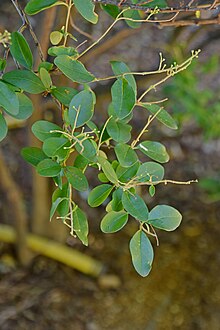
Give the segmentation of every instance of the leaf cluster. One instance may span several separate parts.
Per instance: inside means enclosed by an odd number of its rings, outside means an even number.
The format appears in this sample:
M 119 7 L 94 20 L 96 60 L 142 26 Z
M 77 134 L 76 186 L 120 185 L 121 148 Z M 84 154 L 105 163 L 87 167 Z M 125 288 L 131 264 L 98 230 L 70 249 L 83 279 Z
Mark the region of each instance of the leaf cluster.
M 32 131 L 36 138 L 42 142 L 42 148 L 30 147 L 25 147 L 21 152 L 24 159 L 34 167 L 39 175 L 52 178 L 56 186 L 52 199 L 52 204 L 50 212 L 50 220 L 56 213 L 57 218 L 70 228 L 70 234 L 78 237 L 87 246 L 89 229 L 87 217 L 79 205 L 74 202 L 74 190 L 88 194 L 88 204 L 92 207 L 98 207 L 104 203 L 106 207 L 106 213 L 100 223 L 101 230 L 105 233 L 115 233 L 122 229 L 128 222 L 129 218 L 134 218 L 138 226 L 137 232 L 131 238 L 129 246 L 133 264 L 137 272 L 142 276 L 148 275 L 151 269 L 154 255 L 152 245 L 148 237 L 152 236 L 157 239 L 156 229 L 171 231 L 176 229 L 181 221 L 181 214 L 171 206 L 165 205 L 157 205 L 150 211 L 139 191 L 140 186 L 147 187 L 151 198 L 155 193 L 157 185 L 164 182 L 165 171 L 163 165 L 169 161 L 169 155 L 164 145 L 158 141 L 152 141 L 144 137 L 152 120 L 156 119 L 171 129 L 177 129 L 176 123 L 169 113 L 160 105 L 141 101 L 148 91 L 138 98 L 139 93 L 134 75 L 125 63 L 118 61 L 110 61 L 113 76 L 109 78 L 114 80 L 111 89 L 111 100 L 105 122 L 95 122 L 94 117 L 96 102 L 96 96 L 92 86 L 93 81 L 98 83 L 100 79 L 86 69 L 80 60 L 81 55 L 73 45 L 76 40 L 68 31 L 68 22 L 71 8 L 75 6 L 76 10 L 87 20 L 93 24 L 97 23 L 98 17 L 94 10 L 95 6 L 91 0 L 76 0 L 67 2 L 52 0 L 30 0 L 25 8 L 26 14 L 33 15 L 50 7 L 63 5 L 67 7 L 67 15 L 65 27 L 51 33 L 50 39 L 53 46 L 48 49 L 48 54 L 55 59 L 51 62 L 42 62 L 35 72 L 32 52 L 28 43 L 21 32 L 12 32 L 11 37 L 10 52 L 17 64 L 17 69 L 5 72 L 5 67 L 0 83 L 0 140 L 7 135 L 7 126 L 4 113 L 19 119 L 27 119 L 33 114 L 33 107 L 29 94 L 41 94 L 54 99 L 59 106 L 62 120 L 62 126 L 45 120 L 39 120 L 33 124 Z M 132 137 L 132 118 L 138 106 L 149 116 L 137 138 Z M 54 85 L 53 76 L 54 71 L 58 71 L 80 87 L 76 89 L 71 87 Z M 128 10 L 120 12 L 118 8 L 109 5 L 102 8 L 113 16 L 134 18 L 134 12 Z M 87 177 L 88 168 L 93 168 L 100 184 L 91 190 Z M 179 72 L 177 67 L 174 71 L 164 71 L 169 77 Z M 154 1 L 156 5 L 165 5 L 165 1 Z M 129 25 L 136 27 L 138 23 L 128 20 Z M 108 154 L 109 148 L 114 151 L 110 158 Z M 68 37 L 71 41 L 71 46 L 66 45 Z M 70 156 L 74 152 L 74 162 Z

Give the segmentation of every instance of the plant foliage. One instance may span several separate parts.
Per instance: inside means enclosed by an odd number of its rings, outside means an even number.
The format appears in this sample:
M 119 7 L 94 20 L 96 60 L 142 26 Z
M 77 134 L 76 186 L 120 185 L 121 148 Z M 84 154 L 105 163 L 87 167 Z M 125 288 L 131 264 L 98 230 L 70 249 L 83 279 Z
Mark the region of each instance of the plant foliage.
M 122 10 L 110 5 L 102 7 L 114 18 L 114 22 L 105 34 L 81 53 L 72 45 L 78 41 L 67 31 L 73 6 L 89 22 L 96 24 L 98 19 L 93 2 L 88 0 L 60 1 L 52 0 L 29 0 L 25 8 L 26 15 L 34 15 L 53 6 L 65 6 L 67 10 L 65 28 L 51 33 L 52 46 L 47 52 L 54 58 L 52 62 L 42 62 L 36 73 L 33 69 L 33 56 L 28 42 L 21 32 L 12 32 L 9 46 L 11 55 L 17 64 L 17 69 L 5 72 L 4 60 L 1 61 L 3 74 L 0 81 L 0 140 L 8 134 L 4 113 L 16 118 L 25 119 L 32 115 L 33 107 L 29 94 L 51 95 L 59 106 L 63 126 L 44 120 L 36 121 L 32 127 L 32 132 L 42 143 L 42 148 L 26 147 L 21 151 L 23 158 L 34 167 L 41 176 L 52 178 L 57 188 L 53 194 L 50 218 L 55 216 L 70 228 L 70 234 L 78 237 L 84 245 L 88 245 L 88 223 L 87 216 L 73 200 L 73 190 L 88 192 L 88 203 L 92 208 L 107 203 L 105 216 L 100 220 L 101 230 L 105 233 L 114 233 L 126 226 L 130 217 L 137 221 L 137 230 L 130 242 L 130 251 L 134 267 L 141 276 L 147 276 L 151 269 L 154 255 L 152 245 L 148 236 L 158 237 L 154 228 L 169 231 L 176 229 L 181 221 L 181 214 L 169 205 L 157 205 L 150 211 L 140 191 L 140 186 L 149 187 L 149 196 L 154 197 L 156 184 L 174 182 L 164 179 L 164 168 L 162 164 L 169 161 L 169 155 L 164 145 L 158 141 L 150 141 L 145 135 L 151 122 L 156 119 L 171 129 L 177 129 L 176 123 L 169 113 L 161 106 L 161 102 L 154 104 L 143 100 L 150 90 L 189 66 L 194 58 L 198 57 L 198 52 L 193 52 L 184 63 L 171 65 L 168 69 L 163 64 L 163 58 L 156 73 L 163 73 L 165 77 L 141 93 L 137 89 L 135 76 L 126 63 L 115 61 L 110 62 L 113 73 L 112 77 L 98 78 L 81 63 L 80 58 L 101 40 L 119 20 L 125 20 L 132 28 L 141 25 L 139 13 L 128 9 Z M 94 123 L 96 99 L 91 83 L 109 79 L 113 82 L 111 88 L 111 103 L 104 123 Z M 137 137 L 131 137 L 132 118 L 138 106 L 148 115 L 146 122 Z M 80 87 L 75 88 L 54 85 L 53 72 L 58 71 Z M 100 184 L 91 190 L 87 178 L 87 169 L 93 167 L 94 174 L 98 177 Z M 154 1 L 155 6 L 166 6 L 166 1 Z M 114 152 L 109 159 L 107 148 L 112 148 Z M 75 152 L 75 162 L 70 161 L 70 155 Z M 69 36 L 71 41 L 70 47 L 67 43 Z M 141 75 L 148 75 L 144 71 Z

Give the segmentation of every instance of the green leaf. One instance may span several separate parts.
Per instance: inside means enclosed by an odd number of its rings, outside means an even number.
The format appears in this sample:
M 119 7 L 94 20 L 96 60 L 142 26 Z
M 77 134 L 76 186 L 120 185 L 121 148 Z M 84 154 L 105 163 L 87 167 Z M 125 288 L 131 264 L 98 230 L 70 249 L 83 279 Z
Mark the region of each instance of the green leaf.
M 74 0 L 74 3 L 76 8 L 81 15 L 88 21 L 94 24 L 96 24 L 98 21 L 98 15 L 94 12 L 95 6 L 92 2 L 92 0 Z
M 84 172 L 89 163 L 89 160 L 84 157 L 80 154 L 76 156 L 74 163 L 74 167 L 76 167 L 82 171 L 83 172 Z
M 28 98 L 25 94 L 21 93 L 16 93 L 19 101 L 19 110 L 18 114 L 12 116 L 14 117 L 14 118 L 22 120 L 26 120 L 27 119 L 33 114 L 34 110 L 33 104 L 30 98 Z
M 140 20 L 141 18 L 139 12 L 136 10 L 126 10 L 123 14 L 124 17 L 129 18 L 135 20 Z M 132 28 L 139 28 L 141 25 L 141 23 L 130 21 L 132 20 L 125 20 L 128 26 L 130 26 Z
M 40 74 L 41 80 L 44 85 L 46 89 L 50 89 L 52 85 L 52 81 L 50 75 L 46 69 L 45 68 L 41 68 L 39 72 L 40 72 Z
M 26 40 L 23 35 L 19 32 L 12 32 L 11 37 L 11 42 L 10 51 L 12 55 L 18 63 L 28 69 L 32 69 L 33 63 L 33 56 L 30 48 Z
M 26 147 L 22 149 L 21 152 L 22 157 L 29 163 L 34 166 L 36 166 L 43 160 L 47 158 L 47 157 L 43 151 L 39 148 L 35 147 Z
M 120 188 L 117 189 L 113 192 L 112 197 L 111 206 L 112 210 L 117 212 L 122 210 L 123 208 L 122 200 L 122 196 L 123 190 Z
M 73 166 L 68 166 L 64 168 L 65 174 L 65 175 L 68 181 L 72 186 L 75 189 L 79 191 L 84 191 L 88 190 L 88 182 L 86 176 L 77 168 Z
M 62 198 L 62 200 L 57 207 L 57 211 L 61 217 L 66 217 L 69 211 L 69 185 L 70 184 L 66 183 L 62 186 L 62 189 L 58 188 L 55 190 L 52 196 L 52 202 L 55 202 L 58 198 Z
M 26 92 L 33 94 L 37 94 L 41 93 L 45 91 L 45 88 L 41 81 L 39 77 L 31 71 L 27 70 L 13 70 L 3 75 L 3 80 L 17 87 Z
M 4 72 L 3 71 L 5 70 L 7 63 L 5 59 L 1 58 L 0 59 L 0 71 Z
M 33 15 L 41 11 L 51 7 L 61 2 L 62 1 L 52 0 L 30 0 L 26 6 L 25 9 L 25 13 L 29 15 Z
M 102 172 L 98 174 L 98 178 L 100 182 L 104 183 L 108 183 L 109 181 L 109 180 L 104 173 L 103 174 Z
M 125 167 L 129 167 L 136 163 L 138 160 L 137 154 L 136 153 L 130 146 L 126 144 L 120 143 L 121 144 L 117 144 L 115 148 L 115 152 L 118 160 L 121 166 Z
M 0 141 L 2 141 L 6 136 L 8 131 L 8 127 L 5 119 L 2 113 L 0 111 Z
M 144 232 L 143 232 L 139 230 L 134 235 L 130 241 L 130 245 L 129 246 L 132 259 L 132 262 L 135 269 L 140 275 L 144 277 L 148 275 L 150 273 L 154 256 L 154 254 L 152 246 L 150 241 Z
M 153 185 L 152 184 L 149 188 L 149 193 L 152 198 L 155 194 L 155 186 Z
M 55 47 L 50 47 L 48 50 L 48 55 L 53 56 L 67 55 L 70 56 L 77 56 L 78 54 L 77 50 L 73 47 L 57 46 L 53 46 Z
M 96 207 L 102 204 L 110 194 L 113 188 L 113 186 L 109 184 L 103 184 L 96 187 L 89 193 L 88 200 L 88 204 L 92 207 Z
M 18 114 L 19 110 L 19 102 L 16 93 L 11 90 L 6 84 L 1 81 L 0 82 L 0 106 L 2 106 L 9 114 L 13 116 Z
M 158 142 L 150 141 L 144 141 L 139 144 L 137 148 L 143 153 L 154 160 L 155 160 L 161 163 L 165 163 L 169 161 L 169 156 L 166 150 L 165 146 Z
M 62 133 L 52 132 L 57 130 L 62 131 L 62 129 L 57 125 L 51 122 L 45 121 L 46 120 L 42 120 L 35 122 L 32 126 L 32 131 L 35 136 L 41 141 L 43 142 L 47 139 L 53 137 L 59 137 L 63 134 Z
M 64 35 L 59 31 L 52 31 L 50 34 L 50 42 L 54 45 L 58 45 L 61 41 Z
M 119 119 L 122 119 L 128 116 L 132 111 L 134 107 L 136 102 L 136 98 L 135 93 L 133 89 L 125 78 L 121 78 L 116 80 L 111 89 L 112 101 L 113 108 L 116 115 Z
M 81 62 L 77 61 L 66 55 L 61 55 L 54 59 L 54 61 L 55 65 L 70 79 L 74 82 L 83 83 L 87 83 L 92 81 L 96 79 L 95 78 L 91 73 L 87 71 L 85 67 Z
M 125 143 L 129 141 L 131 137 L 131 133 L 130 132 L 132 128 L 131 126 L 126 124 L 123 122 L 115 120 L 115 118 L 111 118 L 107 125 L 106 129 L 110 137 L 117 142 L 121 142 Z
M 119 15 L 120 11 L 121 10 L 117 7 L 119 6 L 113 5 L 109 5 L 103 4 L 105 5 L 101 5 L 101 8 L 111 16 L 111 17 L 115 18 Z
M 99 163 L 101 166 L 102 170 L 106 176 L 109 180 L 111 182 L 114 184 L 118 185 L 118 179 L 116 174 L 112 166 L 108 161 L 108 160 L 103 157 L 99 156 L 97 158 Z
M 38 67 L 38 72 L 39 72 L 41 68 L 45 68 L 48 72 L 52 70 L 53 68 L 53 64 L 49 62 L 45 61 L 43 62 L 41 62 Z
M 73 225 L 74 231 L 77 236 L 84 245 L 88 246 L 88 232 L 89 230 L 88 225 L 88 221 L 85 213 L 78 207 L 73 212 Z
M 144 201 L 141 197 L 134 193 L 134 194 L 128 191 L 124 191 L 122 195 L 122 203 L 126 211 L 132 216 L 137 219 L 141 221 L 146 221 L 148 218 L 148 209 Z
M 156 184 L 156 182 L 163 180 L 164 176 L 164 170 L 163 166 L 157 163 L 153 162 L 146 162 L 142 164 L 141 164 L 136 174 L 137 181 L 140 182 L 151 182 L 155 184 Z
M 149 214 L 149 218 L 147 222 L 157 228 L 168 231 L 172 231 L 176 229 L 180 224 L 182 219 L 182 216 L 179 211 L 172 207 L 167 205 L 158 205 L 152 209 Z
M 50 211 L 50 220 L 51 220 L 55 213 L 58 208 L 62 202 L 66 201 L 66 198 L 64 197 L 62 198 L 61 197 L 57 198 L 53 203 L 52 201 L 52 205 Z
M 54 161 L 50 159 L 45 159 L 38 163 L 38 164 L 36 169 L 39 175 L 46 177 L 53 177 L 57 176 L 60 172 L 61 170 L 61 166 L 57 163 Z
M 136 162 L 136 163 L 129 167 L 123 167 L 120 165 L 117 167 L 116 172 L 118 178 L 120 182 L 127 182 L 131 180 L 135 175 L 136 174 L 138 169 L 140 165 L 139 162 Z
M 166 126 L 172 129 L 177 129 L 178 127 L 176 122 L 166 110 L 155 104 L 141 103 L 141 107 L 142 106 L 148 110 L 154 115 L 155 114 L 160 110 L 161 111 L 157 114 L 156 118 L 162 123 Z
M 97 147 L 96 142 L 90 139 L 89 139 L 82 141 L 80 145 L 78 142 L 75 146 L 76 150 L 84 157 L 89 161 L 92 162 L 96 162 L 97 160 L 96 154 L 97 152 Z
M 123 73 L 131 72 L 129 68 L 124 62 L 116 61 L 111 61 L 111 66 L 114 73 L 116 75 L 125 74 Z M 130 74 L 126 75 L 124 75 L 124 77 L 128 82 L 130 86 L 131 86 L 135 93 L 136 96 L 137 92 L 137 85 L 134 76 Z
M 69 105 L 72 99 L 78 92 L 76 89 L 69 87 L 57 87 L 51 90 L 51 94 L 59 101 L 66 106 L 70 106 Z
M 70 103 L 69 108 L 69 112 L 68 112 L 70 124 L 71 124 L 74 128 L 76 123 L 76 127 L 78 127 L 82 126 L 92 118 L 94 111 L 94 103 L 93 92 L 90 90 L 83 90 L 74 96 Z
M 108 213 L 107 213 L 102 220 L 100 225 L 102 232 L 107 233 L 114 233 L 122 229 L 126 224 L 128 220 L 128 214 L 124 211 L 117 212 L 113 211 L 112 211 Z
M 67 156 L 69 154 L 69 150 L 63 148 L 70 145 L 69 140 L 63 137 L 49 137 L 51 138 L 46 139 L 43 144 L 43 150 L 45 154 L 49 157 L 57 157 L 59 161 L 63 161 Z

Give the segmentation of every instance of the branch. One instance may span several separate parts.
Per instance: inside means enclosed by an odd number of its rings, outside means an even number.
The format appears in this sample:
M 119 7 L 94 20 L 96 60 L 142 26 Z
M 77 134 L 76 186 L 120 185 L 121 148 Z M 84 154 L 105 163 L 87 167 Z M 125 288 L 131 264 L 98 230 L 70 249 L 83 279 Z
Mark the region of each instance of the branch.
M 168 7 L 160 9 L 160 13 L 164 13 L 185 12 L 193 12 L 202 10 L 210 10 L 217 9 L 220 5 L 220 1 L 216 0 L 211 4 L 203 4 L 195 6 L 188 5 L 184 7 L 179 6 L 177 7 Z M 155 9 L 155 7 L 147 7 L 143 5 L 143 1 L 142 3 L 133 4 L 132 2 L 126 0 L 122 1 L 112 0 L 94 0 L 92 1 L 96 4 L 100 4 L 107 5 L 107 4 L 114 5 L 120 8 L 129 8 L 133 10 L 138 10 L 146 12 L 144 13 L 149 13 Z M 152 1 L 146 1 L 146 3 L 149 2 L 149 3 Z M 192 0 L 190 3 L 192 3 L 193 4 Z
M 41 61 L 43 61 L 45 60 L 44 57 L 41 47 L 41 46 L 33 29 L 31 24 L 28 19 L 24 11 L 21 9 L 19 4 L 17 0 L 11 0 L 11 1 L 18 13 L 22 21 L 22 25 L 19 30 L 22 32 L 24 29 L 28 28 L 29 31 L 34 41 L 36 48 L 37 46 L 38 51 Z
M 93 258 L 71 248 L 60 243 L 44 238 L 40 236 L 28 233 L 27 238 L 27 245 L 32 251 L 60 262 L 81 272 L 88 275 L 95 277 L 99 276 L 103 270 L 103 265 L 98 261 Z M 11 226 L 0 224 L 0 241 L 8 243 L 16 243 L 16 235 L 15 231 Z

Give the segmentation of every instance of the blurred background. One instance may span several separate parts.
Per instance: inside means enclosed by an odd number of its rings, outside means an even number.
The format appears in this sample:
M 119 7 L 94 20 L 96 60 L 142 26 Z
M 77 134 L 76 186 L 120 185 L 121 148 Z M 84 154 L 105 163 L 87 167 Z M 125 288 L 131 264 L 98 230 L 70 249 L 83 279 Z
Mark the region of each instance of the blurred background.
M 151 100 L 170 98 L 163 106 L 177 119 L 180 128 L 173 132 L 155 121 L 149 132 L 149 137 L 165 144 L 171 156 L 170 162 L 165 166 L 167 179 L 182 180 L 198 179 L 200 183 L 187 186 L 170 185 L 157 187 L 155 197 L 151 198 L 143 188 L 143 197 L 151 209 L 156 204 L 168 204 L 178 208 L 184 217 L 180 228 L 170 233 L 158 232 L 160 244 L 157 248 L 154 241 L 155 255 L 153 267 L 149 276 L 143 279 L 133 270 L 128 249 L 128 243 L 137 226 L 133 221 L 119 233 L 103 235 L 98 227 L 105 208 L 89 209 L 82 195 L 75 196 L 89 215 L 90 230 L 89 247 L 85 248 L 74 238 L 70 236 L 64 225 L 55 220 L 49 222 L 50 197 L 54 188 L 52 181 L 38 177 L 22 159 L 19 152 L 23 146 L 37 144 L 30 132 L 31 124 L 40 118 L 60 122 L 60 113 L 49 97 L 34 96 L 35 113 L 29 121 L 18 121 L 7 118 L 10 130 L 6 139 L 0 145 L 0 223 L 13 226 L 20 235 L 21 248 L 5 243 L 0 229 L 0 329 L 5 330 L 64 330 L 159 330 L 168 329 L 216 330 L 220 328 L 220 283 L 219 276 L 220 256 L 219 252 L 220 218 L 220 77 L 219 73 L 220 53 L 220 25 L 161 27 L 156 24 L 145 24 L 135 29 L 129 28 L 125 22 L 119 22 L 99 46 L 83 57 L 82 61 L 91 72 L 98 76 L 111 76 L 110 59 L 125 61 L 133 71 L 152 71 L 158 67 L 160 51 L 169 63 L 182 61 L 190 56 L 191 50 L 202 49 L 199 59 L 187 69 L 150 94 Z M 27 257 L 22 257 L 22 242 L 29 232 L 60 242 L 101 262 L 104 270 L 99 277 L 91 277 L 53 260 L 30 252 Z M 95 26 L 85 22 L 74 11 L 72 21 L 72 32 L 80 44 L 87 40 L 79 49 L 83 50 L 92 40 L 97 39 L 112 22 L 112 18 L 97 8 L 100 13 L 99 23 Z M 30 18 L 31 23 L 45 51 L 49 44 L 49 32 L 62 28 L 65 11 L 53 8 Z M 20 17 L 9 0 L 0 3 L 0 32 L 17 30 L 21 24 Z M 110 96 L 110 83 L 96 85 L 97 104 L 95 118 L 97 123 L 105 118 Z M 148 115 L 137 108 L 132 122 L 134 137 L 141 128 Z M 145 90 L 156 77 L 143 77 L 138 79 L 139 90 Z M 56 84 L 65 84 L 65 77 L 56 76 Z M 91 171 L 90 182 L 95 186 L 96 182 Z M 7 68 L 12 69 L 14 65 L 12 59 Z M 18 1 L 23 8 L 26 1 Z M 2 46 L 0 53 L 2 58 L 4 50 Z M 21 262 L 27 266 L 22 268 Z

